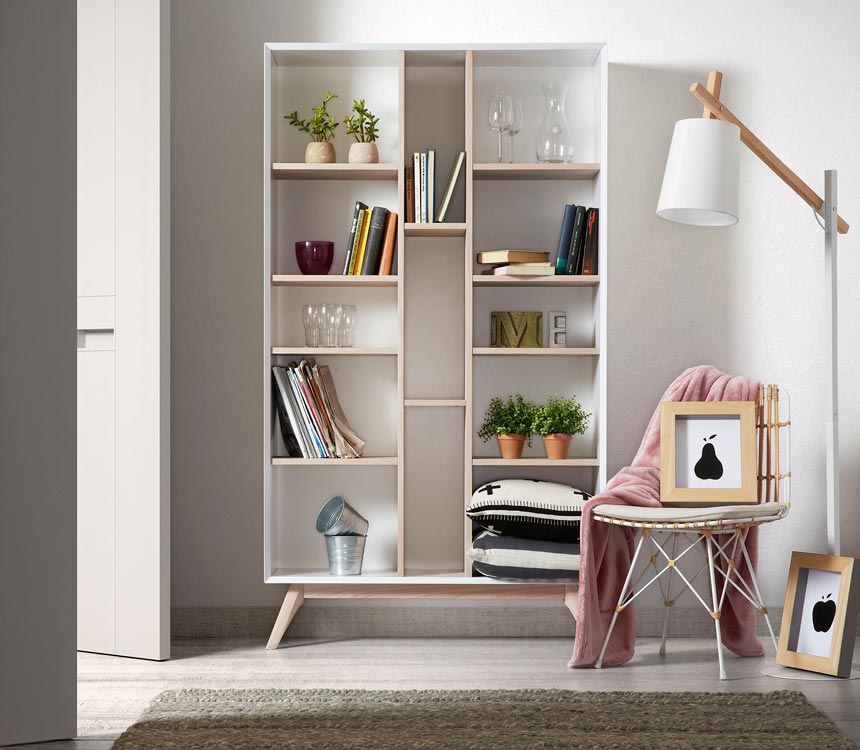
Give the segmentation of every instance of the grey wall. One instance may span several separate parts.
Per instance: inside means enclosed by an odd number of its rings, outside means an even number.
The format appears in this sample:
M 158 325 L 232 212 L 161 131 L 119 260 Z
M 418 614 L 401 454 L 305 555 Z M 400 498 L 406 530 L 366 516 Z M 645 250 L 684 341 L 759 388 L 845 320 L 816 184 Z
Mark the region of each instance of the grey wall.
M 725 72 L 724 99 L 798 173 L 821 190 L 824 168 L 840 169 L 840 211 L 856 228 L 841 240 L 840 281 L 844 539 L 846 553 L 860 555 L 860 395 L 852 386 L 860 352 L 860 151 L 857 146 L 860 5 L 851 1 L 762 3 L 661 0 L 644 4 L 550 0 L 530 6 L 518 0 L 354 3 L 334 2 L 175 0 L 172 14 L 173 410 L 173 599 L 176 606 L 274 604 L 284 589 L 262 585 L 260 374 L 262 302 L 262 45 L 265 41 L 492 42 L 515 41 L 608 41 L 610 62 L 609 470 L 614 471 L 631 459 L 649 416 L 665 385 L 686 366 L 710 362 L 728 371 L 783 384 L 793 396 L 794 508 L 787 521 L 764 529 L 762 575 L 767 603 L 781 604 L 790 550 L 824 551 L 823 237 L 807 207 L 748 152 L 742 156 L 741 223 L 729 229 L 700 229 L 661 223 L 654 214 L 673 122 L 702 112 L 686 89 L 714 66 Z
M 76 587 L 75 536 L 76 514 L 76 382 L 75 338 L 76 288 L 76 5 L 70 0 L 4 0 L 0 5 L 0 744 L 67 737 L 76 735 Z

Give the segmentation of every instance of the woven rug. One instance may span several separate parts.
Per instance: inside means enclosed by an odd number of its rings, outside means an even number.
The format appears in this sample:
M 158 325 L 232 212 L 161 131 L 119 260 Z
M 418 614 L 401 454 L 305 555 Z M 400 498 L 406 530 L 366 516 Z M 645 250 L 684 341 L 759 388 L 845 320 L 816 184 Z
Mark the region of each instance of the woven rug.
M 705 749 L 758 750 L 803 748 L 847 750 L 855 745 L 799 692 L 743 693 L 675 693 L 579 692 L 555 690 L 462 691 L 266 690 L 169 690 L 156 697 L 140 719 L 114 743 L 115 750 L 299 749 L 437 750 L 443 748 L 551 748 L 646 748 L 650 750 Z

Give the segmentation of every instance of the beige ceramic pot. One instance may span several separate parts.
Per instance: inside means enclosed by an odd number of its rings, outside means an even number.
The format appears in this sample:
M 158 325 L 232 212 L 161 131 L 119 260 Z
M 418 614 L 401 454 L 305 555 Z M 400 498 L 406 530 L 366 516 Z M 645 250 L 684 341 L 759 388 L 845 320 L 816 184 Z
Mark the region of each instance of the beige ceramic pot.
M 378 163 L 379 159 L 378 151 L 376 143 L 363 143 L 355 142 L 350 147 L 348 157 L 349 163 L 356 163 L 365 164 Z
M 560 434 L 551 434 L 543 436 L 547 458 L 558 460 L 567 458 L 572 435 Z
M 334 163 L 336 159 L 335 149 L 332 143 L 328 142 L 311 142 L 307 144 L 305 155 L 305 163 L 313 164 L 326 163 Z
M 526 438 L 524 435 L 512 434 L 501 434 L 497 436 L 501 452 L 503 458 L 508 459 L 517 459 L 521 458 Z

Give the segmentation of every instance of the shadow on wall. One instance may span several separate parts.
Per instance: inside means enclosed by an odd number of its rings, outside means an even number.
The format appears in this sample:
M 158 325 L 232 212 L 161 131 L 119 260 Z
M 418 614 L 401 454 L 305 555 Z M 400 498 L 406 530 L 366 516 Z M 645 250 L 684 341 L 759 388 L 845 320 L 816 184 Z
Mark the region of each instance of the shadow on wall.
M 737 235 L 736 227 L 720 228 L 691 227 L 660 220 L 655 214 L 674 124 L 679 119 L 701 116 L 701 108 L 687 92 L 692 81 L 705 79 L 708 69 L 642 67 L 610 63 L 609 70 L 609 212 L 609 378 L 609 476 L 631 461 L 650 417 L 667 385 L 685 368 L 699 364 L 712 364 L 731 373 L 738 359 L 733 338 L 740 323 L 735 309 L 741 301 L 733 294 L 735 275 L 732 247 Z

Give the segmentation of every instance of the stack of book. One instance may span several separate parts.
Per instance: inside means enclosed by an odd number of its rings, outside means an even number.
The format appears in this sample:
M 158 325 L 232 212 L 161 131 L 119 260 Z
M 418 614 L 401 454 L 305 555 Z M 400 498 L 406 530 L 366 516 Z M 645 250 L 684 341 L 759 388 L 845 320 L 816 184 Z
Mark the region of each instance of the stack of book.
M 328 366 L 318 366 L 311 360 L 304 360 L 298 363 L 292 362 L 285 366 L 272 367 L 274 398 L 282 435 L 288 456 L 299 458 L 356 458 L 362 455 L 365 443 L 351 428 L 341 407 Z
M 407 223 L 427 223 L 444 222 L 451 203 L 452 196 L 465 162 L 465 152 L 460 150 L 454 160 L 447 185 L 441 195 L 437 208 L 436 181 L 436 148 L 429 148 L 421 152 L 414 152 L 412 164 L 405 167 L 405 185 L 406 201 L 405 210 Z
M 598 216 L 599 212 L 597 208 L 587 208 L 570 204 L 565 206 L 555 269 L 555 275 L 595 275 L 599 272 L 597 266 L 598 248 Z
M 382 206 L 371 209 L 364 203 L 356 201 L 347 247 L 343 275 L 391 275 L 395 250 L 397 215 Z
M 549 252 L 524 250 L 496 250 L 487 252 L 479 252 L 477 256 L 477 263 L 492 266 L 481 272 L 486 275 L 527 276 L 547 276 L 555 273 L 549 258 Z

